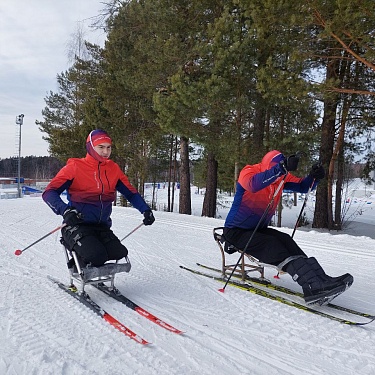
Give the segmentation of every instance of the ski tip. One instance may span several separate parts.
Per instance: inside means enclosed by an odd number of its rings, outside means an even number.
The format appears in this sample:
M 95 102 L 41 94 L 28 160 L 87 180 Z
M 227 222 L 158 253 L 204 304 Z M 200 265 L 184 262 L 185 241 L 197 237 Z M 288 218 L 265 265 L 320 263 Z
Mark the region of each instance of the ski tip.
M 15 255 L 18 256 L 22 254 L 22 250 L 18 249 L 15 251 Z
M 217 290 L 220 291 L 218 292 L 224 293 L 224 288 L 221 288 Z

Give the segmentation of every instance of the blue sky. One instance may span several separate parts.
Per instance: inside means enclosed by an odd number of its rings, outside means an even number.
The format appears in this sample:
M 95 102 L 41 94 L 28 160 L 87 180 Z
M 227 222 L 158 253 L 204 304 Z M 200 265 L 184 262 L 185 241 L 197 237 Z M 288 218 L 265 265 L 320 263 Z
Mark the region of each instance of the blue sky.
M 79 27 L 84 31 L 85 39 L 93 43 L 103 45 L 106 36 L 100 31 L 94 31 L 88 27 L 91 22 L 90 17 L 96 17 L 104 6 L 101 0 L 62 0 L 58 1 L 44 0 L 0 0 L 0 120 L 1 134 L 0 159 L 18 155 L 18 139 L 15 132 L 20 128 L 15 122 L 18 114 L 25 114 L 24 123 L 22 127 L 21 156 L 33 155 L 40 156 L 48 155 L 48 145 L 42 138 L 42 134 L 35 123 L 36 120 L 43 120 L 41 112 L 45 105 L 44 99 L 50 91 L 57 92 L 57 86 L 56 75 L 69 68 L 68 47 Z

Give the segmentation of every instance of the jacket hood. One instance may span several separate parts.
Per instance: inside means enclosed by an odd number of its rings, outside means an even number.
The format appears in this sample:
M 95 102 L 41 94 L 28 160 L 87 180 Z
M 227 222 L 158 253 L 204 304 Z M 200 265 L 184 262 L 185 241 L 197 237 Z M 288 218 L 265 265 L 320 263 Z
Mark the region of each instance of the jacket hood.
M 284 155 L 279 151 L 277 150 L 271 150 L 273 151 L 269 151 L 263 158 L 260 164 L 261 168 L 261 171 L 264 171 L 269 169 L 277 164 L 281 161 L 285 159 Z
M 103 130 L 99 129 L 97 129 L 90 132 L 86 140 L 86 149 L 87 153 L 100 163 L 104 163 L 104 164 L 110 159 L 104 158 L 101 156 L 95 151 L 94 147 L 101 143 L 107 143 L 112 144 L 112 141 L 108 134 L 108 133 Z

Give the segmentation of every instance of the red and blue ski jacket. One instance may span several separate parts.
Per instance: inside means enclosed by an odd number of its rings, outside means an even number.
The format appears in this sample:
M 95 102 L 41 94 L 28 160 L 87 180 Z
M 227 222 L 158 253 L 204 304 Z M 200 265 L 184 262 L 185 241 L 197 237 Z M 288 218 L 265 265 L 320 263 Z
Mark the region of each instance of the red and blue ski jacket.
M 269 152 L 265 155 L 260 163 L 253 165 L 247 165 L 241 170 L 236 187 L 236 193 L 232 205 L 225 222 L 225 227 L 232 228 L 255 229 L 258 223 L 283 179 L 285 172 L 279 162 L 285 158 L 279 151 L 274 150 Z M 288 173 L 284 181 L 284 185 L 275 197 L 267 215 L 259 227 L 260 229 L 265 228 L 269 225 L 281 198 L 283 189 L 303 193 L 307 193 L 313 182 L 313 178 L 309 176 L 300 178 Z M 315 181 L 313 189 L 318 185 Z
M 111 227 L 112 223 L 110 216 L 112 212 L 112 205 L 116 196 L 116 190 L 120 192 L 132 205 L 142 213 L 150 209 L 135 187 L 131 185 L 127 177 L 116 163 L 111 160 L 98 161 L 88 153 L 85 158 L 70 158 L 67 163 L 57 174 L 51 181 L 46 188 L 42 196 L 44 200 L 56 214 L 62 215 L 68 206 L 74 207 L 83 214 L 83 223 L 100 224 Z M 65 203 L 60 196 L 65 189 L 67 192 L 68 203 Z

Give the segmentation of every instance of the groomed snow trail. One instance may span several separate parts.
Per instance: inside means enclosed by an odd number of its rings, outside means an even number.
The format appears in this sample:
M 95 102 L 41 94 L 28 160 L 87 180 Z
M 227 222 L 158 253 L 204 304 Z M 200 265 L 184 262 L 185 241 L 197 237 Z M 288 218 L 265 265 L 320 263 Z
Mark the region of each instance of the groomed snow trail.
M 39 197 L 28 197 L 21 199 L 0 201 L 0 244 L 1 254 L 0 273 L 2 284 L 0 291 L 0 374 L 13 375 L 140 374 L 227 374 L 268 374 L 375 374 L 375 324 L 361 328 L 346 326 L 228 286 L 224 294 L 217 291 L 223 285 L 180 269 L 180 264 L 194 269 L 197 262 L 220 268 L 220 254 L 212 235 L 212 228 L 223 225 L 223 220 L 204 218 L 155 211 L 156 221 L 153 226 L 141 228 L 124 241 L 129 250 L 132 269 L 130 273 L 117 275 L 116 286 L 128 297 L 138 304 L 186 333 L 181 336 L 166 331 L 91 287 L 87 290 L 94 300 L 119 320 L 153 344 L 145 348 L 126 337 L 47 280 L 48 274 L 67 283 L 68 275 L 58 232 L 16 257 L 13 251 L 23 248 L 61 224 L 61 218 L 54 215 Z M 297 231 L 295 238 L 308 255 L 317 257 L 328 273 L 336 275 L 346 272 L 352 273 L 355 280 L 352 288 L 336 299 L 336 303 L 375 314 L 375 292 L 373 286 L 373 271 L 375 267 L 375 241 L 369 238 L 313 232 Z M 135 209 L 114 207 L 113 218 L 115 232 L 121 239 L 141 222 L 142 216 Z M 299 289 L 287 274 L 278 281 L 281 285 Z M 270 270 L 267 276 L 271 278 L 274 272 Z M 233 254 L 233 262 L 239 257 Z

